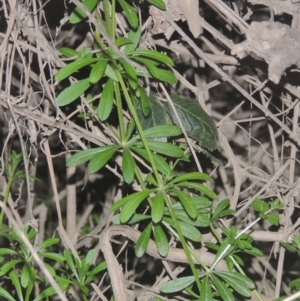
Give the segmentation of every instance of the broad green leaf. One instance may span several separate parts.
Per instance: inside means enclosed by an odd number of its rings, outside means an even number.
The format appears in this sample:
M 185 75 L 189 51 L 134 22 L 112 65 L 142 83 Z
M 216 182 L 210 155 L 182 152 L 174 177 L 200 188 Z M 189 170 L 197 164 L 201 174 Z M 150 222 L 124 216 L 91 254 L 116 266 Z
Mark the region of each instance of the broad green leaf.
M 267 215 L 267 219 L 270 224 L 273 225 L 278 226 L 279 222 L 279 216 L 275 214 L 271 214 L 271 213 Z
M 166 124 L 164 125 L 158 125 L 144 130 L 144 134 L 146 138 L 150 138 L 167 137 L 171 137 L 181 135 L 182 132 L 180 128 L 176 126 L 170 124 Z M 177 176 L 176 180 L 178 178 Z
M 17 274 L 15 270 L 13 270 L 9 273 L 9 277 L 13 284 L 15 290 L 16 290 L 19 300 L 23 300 L 23 297 L 22 290 L 18 275 Z
M 225 238 L 219 247 L 217 253 L 215 257 L 214 264 L 217 260 L 219 262 L 221 260 L 231 253 L 234 249 L 235 247 L 229 244 L 229 237 Z
M 223 282 L 217 277 L 213 274 L 212 273 L 213 282 L 216 287 L 217 291 L 220 295 L 224 301 L 235 301 L 235 299 L 233 295 L 229 289 L 224 282 Z
M 99 171 L 111 158 L 115 153 L 117 150 L 117 145 L 114 149 L 110 149 L 106 150 L 101 153 L 94 156 L 90 161 L 87 167 L 87 171 L 90 173 L 93 173 Z
M 178 292 L 185 289 L 186 288 L 195 282 L 195 280 L 194 276 L 185 276 L 187 277 L 182 277 L 175 280 L 168 281 L 168 282 L 162 285 L 161 284 L 160 291 L 167 294 L 170 293 Z
M 146 66 L 151 75 L 155 78 L 160 79 L 159 67 L 158 69 L 157 67 L 157 62 L 152 61 L 152 60 L 139 57 L 133 57 L 134 60 Z
M 64 90 L 58 95 L 56 100 L 58 106 L 64 106 L 74 101 L 86 91 L 91 85 L 91 84 L 88 78 L 87 79 L 81 80 L 73 84 L 69 87 Z
M 169 243 L 166 235 L 162 227 L 158 224 L 156 225 L 154 225 L 154 237 L 159 254 L 163 257 L 166 257 L 169 251 Z
M 71 254 L 66 248 L 63 253 L 64 253 L 64 256 L 69 267 L 78 281 L 80 281 L 75 264 L 75 263 Z
M 12 249 L 8 248 L 1 248 L 0 251 L 0 255 L 17 255 L 18 257 L 19 253 L 18 252 Z
M 111 65 L 109 64 L 107 64 L 106 67 L 105 71 L 105 75 L 111 79 L 116 82 L 120 82 L 119 81 L 118 77 L 115 71 Z
M 205 197 L 199 196 L 193 196 L 192 199 L 198 210 L 201 209 L 207 208 L 211 208 L 212 206 L 212 202 Z
M 113 212 L 114 212 L 123 206 L 129 201 L 135 203 L 139 203 L 145 199 L 149 195 L 153 192 L 154 192 L 154 189 L 149 189 L 151 190 L 147 190 L 134 193 L 119 200 L 112 205 L 110 211 Z
M 115 44 L 117 47 L 121 47 L 125 45 L 132 44 L 133 44 L 132 40 L 130 38 L 124 37 L 120 37 L 116 39 Z
M 152 220 L 155 224 L 156 223 L 160 222 L 162 218 L 164 213 L 165 203 L 164 198 L 162 192 L 158 192 L 151 200 L 151 214 Z
M 121 60 L 121 64 L 122 64 L 124 69 L 127 76 L 128 81 L 133 90 L 137 90 L 136 89 L 138 86 L 137 76 L 134 67 L 124 60 Z
M 137 114 L 142 126 L 143 130 L 146 130 L 153 127 L 160 125 L 171 125 L 172 123 L 170 117 L 162 103 L 161 103 L 153 92 L 150 92 L 149 98 L 151 110 L 147 117 L 143 114 L 142 106 L 139 102 L 136 108 Z
M 212 151 L 219 148 L 219 141 L 217 129 L 215 124 L 213 118 L 208 115 L 202 108 L 196 100 L 192 100 L 187 98 L 183 98 L 178 96 L 172 96 L 171 98 L 176 110 L 179 117 L 182 123 L 184 128 L 189 136 L 199 142 L 200 146 L 209 150 Z M 177 118 L 169 104 L 168 105 L 168 110 L 172 120 L 173 120 L 174 124 L 179 125 Z
M 152 153 L 152 156 L 157 169 L 162 173 L 165 175 L 169 175 L 171 173 L 171 169 L 170 167 L 162 157 L 156 154 Z M 145 149 L 140 148 L 132 146 L 130 146 L 131 149 L 139 155 L 149 162 L 149 159 Z
M 39 252 L 39 251 L 49 247 L 53 245 L 58 243 L 60 241 L 59 238 L 55 238 L 53 237 L 48 239 L 47 239 L 40 244 L 36 249 L 37 252 Z
M 159 68 L 159 80 L 165 82 L 169 83 L 170 84 L 176 84 L 178 81 L 174 74 L 173 73 L 173 72 Z
M 180 175 L 176 176 L 170 183 L 174 183 L 191 180 L 196 180 L 209 181 L 213 181 L 211 177 L 205 173 L 199 172 L 190 172 L 192 173 L 187 173 Z
M 153 151 L 172 157 L 180 158 L 183 157 L 184 153 L 181 148 L 173 144 L 165 142 L 157 141 L 148 141 L 149 148 Z M 134 144 L 137 146 L 141 146 L 143 145 L 142 142 Z
M 170 66 L 174 66 L 174 63 L 172 59 L 168 56 L 160 52 L 153 50 L 149 50 L 139 49 L 129 54 L 135 56 L 147 57 L 151 59 L 162 63 Z
M 243 296 L 247 297 L 251 297 L 251 292 L 255 287 L 253 281 L 244 275 L 236 272 L 215 272 L 214 274 L 221 278 L 237 292 Z
M 91 265 L 96 253 L 95 250 L 96 249 L 91 249 L 86 256 L 86 264 Z
M 99 59 L 96 63 L 92 68 L 92 69 L 90 73 L 89 79 L 91 83 L 97 83 L 103 76 L 106 69 L 107 64 L 107 60 L 105 59 Z
M 135 211 L 139 206 L 142 202 L 148 195 L 147 194 L 145 198 L 138 197 L 134 198 L 132 198 L 127 202 L 126 203 L 122 209 L 120 215 L 120 219 L 121 223 L 126 223 L 132 216 L 135 212 Z M 149 190 L 145 191 L 148 192 L 149 192 Z
M 113 80 L 109 78 L 106 83 L 103 89 L 98 108 L 97 107 L 97 112 L 100 119 L 102 121 L 106 120 L 109 116 L 111 112 L 113 107 L 114 95 L 114 84 Z
M 95 58 L 81 58 L 83 59 L 78 59 L 75 61 L 71 63 L 70 63 L 58 71 L 56 75 L 55 74 L 55 79 L 56 81 L 60 81 L 66 78 L 75 72 L 82 68 L 95 62 L 99 59 Z
M 183 187 L 186 187 L 197 190 L 203 193 L 214 200 L 216 200 L 218 197 L 213 191 L 202 184 L 191 182 L 181 182 L 176 185 Z
M 137 241 L 136 244 L 135 250 L 135 254 L 138 258 L 142 257 L 147 249 L 149 243 L 151 232 L 152 224 L 151 221 L 143 231 Z
M 171 190 L 172 194 L 176 195 L 179 199 L 184 208 L 188 214 L 192 219 L 195 219 L 197 216 L 198 212 L 196 207 L 192 201 L 191 197 L 190 197 L 185 193 L 179 190 L 174 190 Z
M 36 282 L 36 271 L 34 267 L 32 265 L 30 268 L 30 277 L 29 282 L 27 287 L 26 292 L 25 300 L 30 300 L 30 298 L 29 298 L 32 292 L 34 286 Z
M 139 223 L 139 222 L 144 220 L 152 218 L 148 215 L 138 214 L 134 214 L 132 218 L 126 223 L 128 224 L 132 224 Z M 120 225 L 121 223 L 120 218 L 120 214 L 118 214 L 113 216 L 111 221 L 115 224 L 116 224 Z
M 52 288 L 54 287 L 48 287 L 37 296 L 33 301 L 36 301 L 45 300 L 54 295 L 57 295 L 57 292 Z M 63 290 L 61 291 L 67 291 L 67 290 L 69 286 L 70 285 L 68 281 L 64 280 L 66 281 L 62 283 L 58 283 L 60 288 Z
M 248 250 L 244 250 L 244 252 L 253 256 L 257 257 L 261 257 L 263 256 L 263 252 L 259 249 L 254 247 L 251 248 L 253 249 Z
M 156 6 L 162 10 L 166 10 L 166 6 L 164 2 L 162 1 L 164 0 L 147 0 L 147 1 Z
M 75 24 L 83 20 L 86 16 L 86 14 L 78 7 L 76 7 L 73 12 L 72 12 L 70 16 L 69 21 L 71 24 Z M 94 9 L 97 4 L 99 0 L 83 0 L 82 2 L 87 8 L 90 12 Z
M 61 254 L 50 252 L 43 252 L 38 255 L 41 257 L 47 258 L 49 259 L 53 259 L 55 261 L 62 263 L 65 259 Z
M 208 227 L 211 223 L 211 222 L 208 216 L 204 214 L 198 214 L 196 220 L 192 220 L 190 216 L 188 215 L 184 209 L 180 210 L 174 210 L 174 213 L 177 219 L 181 220 L 187 223 L 188 224 L 198 227 Z M 170 214 L 165 214 L 168 215 Z
M 132 42 L 131 44 L 127 44 L 124 49 L 124 54 L 127 54 L 134 51 L 138 45 L 140 41 L 141 35 L 141 28 L 139 27 L 134 30 L 129 31 L 128 35 L 128 39 Z
M 23 268 L 22 266 L 21 277 L 21 284 L 23 288 L 27 288 L 28 285 L 31 277 L 30 273 L 31 273 L 30 267 L 26 264 L 24 264 Z
M 129 184 L 133 182 L 134 178 L 135 170 L 135 162 L 131 154 L 130 150 L 126 147 L 123 148 L 122 165 L 122 172 L 125 182 Z
M 81 151 L 75 154 L 68 159 L 66 164 L 68 167 L 75 166 L 76 166 L 85 162 L 91 159 L 98 154 L 104 152 L 108 150 L 115 150 L 119 148 L 119 146 L 113 145 L 105 145 L 107 146 L 103 146 L 96 148 L 89 149 L 82 151 Z
M 19 259 L 15 259 L 17 260 L 11 260 L 4 264 L 0 267 L 0 276 L 2 276 L 6 274 L 8 272 L 16 265 L 21 262 L 23 261 Z
M 59 50 L 59 52 L 63 55 L 68 58 L 75 56 L 78 56 L 79 52 L 71 48 L 65 47 L 61 47 Z
M 0 288 L 0 296 L 4 297 L 5 298 L 10 301 L 18 301 L 12 297 L 6 290 L 1 287 Z
M 148 96 L 143 88 L 139 87 L 138 88 L 140 102 L 142 106 L 142 110 L 145 117 L 147 117 L 151 110 L 150 101 Z
M 119 4 L 120 4 L 127 19 L 130 24 L 133 28 L 137 28 L 139 24 L 139 23 L 138 19 L 137 14 L 133 8 L 127 2 L 123 0 L 118 0 Z
M 293 252 L 297 252 L 298 250 L 296 247 L 288 243 L 282 242 L 281 241 L 281 245 L 289 251 Z
M 187 238 L 195 242 L 200 242 L 202 237 L 202 236 L 199 230 L 195 227 L 179 220 L 178 222 L 182 231 L 183 235 Z M 163 219 L 163 221 L 167 223 L 171 226 L 176 230 L 176 228 L 171 218 L 164 216 Z
M 208 301 L 212 300 L 212 296 L 211 283 L 209 276 L 206 276 L 202 281 L 201 285 L 200 294 L 200 301 Z
M 92 269 L 93 270 L 89 272 L 89 274 L 93 275 L 97 274 L 106 269 L 107 269 L 107 265 L 105 261 L 100 263 L 96 266 L 96 267 Z

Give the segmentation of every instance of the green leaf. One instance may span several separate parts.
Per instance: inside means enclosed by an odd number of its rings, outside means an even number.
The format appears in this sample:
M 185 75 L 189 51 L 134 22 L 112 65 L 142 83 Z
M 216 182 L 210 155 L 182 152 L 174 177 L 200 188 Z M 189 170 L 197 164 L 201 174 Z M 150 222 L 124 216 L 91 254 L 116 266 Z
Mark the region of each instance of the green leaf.
M 162 218 L 164 213 L 165 203 L 164 198 L 162 192 L 158 192 L 151 200 L 151 214 L 152 220 L 155 224 L 156 223 L 160 222 Z
M 228 199 L 224 199 L 226 200 L 221 201 L 216 208 L 213 215 L 212 220 L 215 221 L 220 217 L 225 215 L 223 214 L 222 216 L 222 213 L 226 207 L 227 208 L 230 204 L 230 200 Z M 232 210 L 228 211 L 225 212 L 231 214 L 235 212 Z
M 122 64 L 126 74 L 129 80 L 129 82 L 131 86 L 133 89 L 134 90 L 136 89 L 138 85 L 137 81 L 137 77 L 136 72 L 134 68 L 134 67 L 124 60 L 121 60 L 121 64 Z
M 128 202 L 139 203 L 145 199 L 149 195 L 155 190 L 153 189 L 149 189 L 151 190 L 148 190 L 136 192 L 125 197 L 119 200 L 112 205 L 110 211 L 113 212 L 114 212 L 123 206 Z
M 153 62 L 153 61 L 148 59 L 137 57 L 133 57 L 134 60 L 146 66 L 151 75 L 155 78 L 160 79 L 159 67 L 158 69 L 157 67 L 157 62 Z
M 95 275 L 106 269 L 107 269 L 107 265 L 105 261 L 100 263 L 93 269 L 93 270 L 89 272 L 89 274 L 94 275 Z
M 256 211 L 262 213 L 266 213 L 269 209 L 269 205 L 265 202 L 264 202 L 260 199 L 256 198 L 252 204 L 251 203 L 251 208 Z
M 133 44 L 132 40 L 130 38 L 124 37 L 123 36 L 118 38 L 117 38 L 115 42 L 115 44 L 117 47 L 121 47 L 125 45 L 132 44 Z
M 49 247 L 58 243 L 61 240 L 58 238 L 53 238 L 55 237 L 51 238 L 50 238 L 41 243 L 36 249 L 36 252 L 40 252 L 39 251 Z
M 147 0 L 147 1 L 156 6 L 160 9 L 162 10 L 166 10 L 166 6 L 164 2 L 162 1 L 164 0 Z M 207 300 L 209 300 L 208 298 Z
M 17 274 L 15 270 L 12 270 L 9 274 L 9 278 L 10 278 L 17 293 L 19 300 L 23 300 L 23 297 L 22 290 L 18 275 Z
M 89 79 L 91 83 L 97 83 L 103 76 L 106 69 L 107 64 L 107 60 L 105 59 L 99 59 L 96 63 L 92 68 L 92 69 L 90 73 Z
M 136 243 L 135 251 L 135 255 L 139 258 L 142 257 L 147 249 L 149 242 L 151 233 L 152 223 L 151 221 L 143 231 L 138 239 Z
M 214 264 L 217 260 L 219 262 L 221 260 L 231 253 L 234 250 L 235 246 L 230 245 L 229 242 L 229 237 L 225 238 L 219 247 L 217 253 L 215 257 Z
M 221 278 L 237 292 L 243 296 L 247 297 L 251 297 L 251 292 L 255 287 L 253 281 L 244 275 L 236 272 L 215 272 L 216 275 Z
M 86 14 L 78 7 L 76 7 L 73 12 L 72 12 L 70 16 L 69 21 L 71 24 L 75 24 L 83 20 L 86 16 Z M 93 10 L 97 4 L 99 0 L 83 0 L 82 3 L 86 6 L 89 11 L 89 12 L 93 11 Z
M 158 100 L 154 93 L 150 92 L 149 98 L 151 110 L 147 117 L 143 114 L 142 106 L 139 102 L 136 108 L 137 114 L 142 126 L 143 130 L 146 130 L 153 127 L 160 125 L 169 125 L 172 123 L 170 117 L 162 103 Z
M 19 254 L 18 252 L 12 249 L 8 248 L 1 248 L 0 251 L 0 255 L 13 255 L 18 256 Z
M 117 150 L 118 146 L 113 147 L 115 148 L 109 149 L 108 149 L 99 154 L 95 155 L 90 161 L 87 167 L 87 171 L 90 173 L 93 173 L 99 171 L 111 158 L 115 153 Z
M 125 147 L 123 148 L 122 165 L 122 172 L 125 182 L 129 184 L 133 182 L 134 178 L 135 170 L 135 162 L 131 154 L 131 153 L 127 147 Z
M 65 47 L 61 47 L 59 50 L 59 52 L 63 55 L 68 58 L 75 56 L 78 56 L 79 54 L 79 52 L 71 48 Z
M 192 219 L 194 219 L 196 218 L 198 214 L 197 209 L 192 200 L 187 194 L 179 190 L 174 190 L 171 190 L 172 194 L 175 194 L 179 199 L 184 208 L 188 214 Z
M 207 215 L 202 214 L 198 214 L 196 220 L 192 220 L 190 216 L 188 215 L 184 209 L 180 210 L 174 210 L 174 215 L 175 213 L 176 218 L 181 220 L 188 224 L 198 227 L 207 227 L 211 224 L 210 220 Z M 169 215 L 168 213 L 167 215 Z
M 169 175 L 171 173 L 171 169 L 170 167 L 162 157 L 153 153 L 152 152 L 152 156 L 157 169 L 162 173 L 165 175 Z M 145 149 L 140 148 L 132 146 L 130 146 L 131 149 L 139 155 L 149 162 L 149 159 Z
M 195 282 L 195 280 L 194 276 L 185 276 L 187 277 L 182 277 L 175 280 L 172 280 L 162 285 L 161 284 L 160 291 L 167 294 L 169 293 L 173 293 L 178 292 L 183 290 Z
M 22 269 L 21 276 L 21 284 L 23 288 L 27 288 L 27 287 L 29 283 L 29 281 L 31 277 L 30 273 L 31 273 L 30 267 L 26 264 L 25 263 Z
M 66 78 L 75 72 L 82 68 L 95 62 L 99 59 L 95 58 L 84 58 L 82 59 L 78 59 L 75 61 L 71 63 L 70 63 L 58 71 L 56 75 L 55 74 L 55 79 L 56 81 L 60 81 Z
M 174 183 L 191 180 L 196 180 L 209 181 L 213 181 L 211 177 L 205 173 L 199 172 L 192 172 L 190 173 L 184 173 L 186 174 L 176 176 L 170 183 Z
M 217 291 L 220 295 L 224 301 L 235 301 L 235 299 L 233 295 L 229 289 L 226 285 L 225 283 L 220 280 L 213 274 L 212 273 L 213 283 L 215 284 Z
M 174 105 L 178 115 L 182 123 L 184 128 L 189 136 L 199 142 L 200 146 L 212 151 L 219 148 L 219 141 L 217 129 L 213 119 L 203 110 L 196 100 L 192 100 L 187 98 L 183 98 L 178 96 L 171 96 L 172 101 Z M 177 118 L 174 113 L 168 102 L 168 110 L 172 120 L 174 124 L 179 125 Z
M 86 264 L 91 265 L 96 253 L 95 249 L 91 249 L 86 256 Z
M 148 215 L 138 214 L 134 214 L 132 218 L 128 221 L 128 224 L 132 224 L 139 223 L 139 222 L 144 220 L 152 218 Z M 116 224 L 120 225 L 121 223 L 120 218 L 120 214 L 119 214 L 112 216 L 112 221 L 115 225 Z
M 200 294 L 200 301 L 208 301 L 212 300 L 212 295 L 211 284 L 209 276 L 206 276 L 202 281 L 201 285 Z
M 218 197 L 214 192 L 202 184 L 191 182 L 181 182 L 176 185 L 183 187 L 186 187 L 197 190 L 203 193 L 214 200 L 216 200 Z
M 111 79 L 115 82 L 119 82 L 118 76 L 117 75 L 115 71 L 111 65 L 109 64 L 107 64 L 106 67 L 105 71 L 105 75 Z
M 18 301 L 12 297 L 6 290 L 1 287 L 0 288 L 0 296 L 4 297 L 5 298 L 10 301 Z
M 50 252 L 44 252 L 39 254 L 41 257 L 51 259 L 58 262 L 62 263 L 65 259 L 61 254 Z
M 122 7 L 124 13 L 128 21 L 133 28 L 137 28 L 139 24 L 138 17 L 137 18 L 137 13 L 135 11 L 126 1 L 122 0 L 118 0 L 119 3 Z
M 130 55 L 137 56 L 147 57 L 151 59 L 159 62 L 170 66 L 174 66 L 174 63 L 172 59 L 168 56 L 160 52 L 154 50 L 150 50 L 138 49 L 131 53 L 130 54 Z
M 173 73 L 173 72 L 159 68 L 159 80 L 165 82 L 169 83 L 170 84 L 176 84 L 178 81 L 176 77 Z
M 120 218 L 121 223 L 126 223 L 132 216 L 135 212 L 135 211 L 144 199 L 145 198 L 132 198 L 125 204 L 121 211 Z
M 267 219 L 271 225 L 273 225 L 278 226 L 279 222 L 279 216 L 275 214 L 268 214 L 267 217 Z
M 97 111 L 99 117 L 101 121 L 102 121 L 106 120 L 109 116 L 111 112 L 113 107 L 114 95 L 114 83 L 112 79 L 108 79 L 103 89 L 99 104 Z
M 139 86 L 138 88 L 139 96 L 140 101 L 142 106 L 142 111 L 145 117 L 150 113 L 151 109 L 150 102 L 149 98 L 144 89 Z
M 88 78 L 79 81 L 73 84 L 69 87 L 65 89 L 58 95 L 56 100 L 58 106 L 63 106 L 67 105 L 75 100 L 85 92 L 91 85 L 91 84 Z
M 195 242 L 200 242 L 202 237 L 202 236 L 199 230 L 195 227 L 184 222 L 180 221 L 178 221 L 180 227 L 184 236 L 189 239 Z M 176 228 L 171 218 L 164 216 L 163 219 L 164 222 L 168 224 L 176 230 Z
M 192 199 L 194 203 L 198 210 L 201 209 L 207 208 L 211 208 L 212 206 L 212 202 L 205 197 L 199 196 L 193 196 Z
M 96 148 L 89 149 L 82 151 L 81 151 L 72 156 L 68 159 L 66 164 L 68 167 L 75 166 L 76 166 L 85 162 L 91 159 L 97 155 L 103 152 L 110 150 L 116 150 L 120 147 L 119 146 L 113 145 L 105 145 L 107 146 L 103 146 Z
M 64 251 L 64 256 L 69 267 L 73 273 L 76 278 L 79 283 L 80 281 L 79 276 L 77 272 L 77 267 L 76 269 L 75 263 L 71 254 L 66 248 Z
M 134 51 L 138 45 L 140 41 L 141 35 L 141 28 L 139 27 L 134 30 L 129 31 L 128 35 L 128 39 L 132 42 L 131 44 L 127 44 L 124 49 L 124 54 L 127 54 Z
M 171 137 L 181 135 L 182 132 L 180 128 L 174 125 L 168 124 L 164 124 L 166 125 L 158 125 L 144 130 L 144 134 L 146 138 L 150 138 L 167 137 Z M 178 178 L 177 176 L 176 180 Z
M 169 249 L 169 245 L 167 237 L 162 227 L 158 224 L 157 224 L 155 225 L 154 226 L 154 236 L 157 248 L 159 253 L 162 257 L 166 257 L 168 253 Z
M 157 141 L 148 141 L 148 145 L 151 150 L 156 152 L 159 153 L 172 157 L 180 158 L 183 157 L 184 153 L 181 148 L 173 144 L 165 142 Z M 143 146 L 142 142 L 134 144 L 137 146 Z
M 8 272 L 16 265 L 21 262 L 23 261 L 18 259 L 16 260 L 11 260 L 6 263 L 0 267 L 0 276 L 2 276 L 6 274 Z

